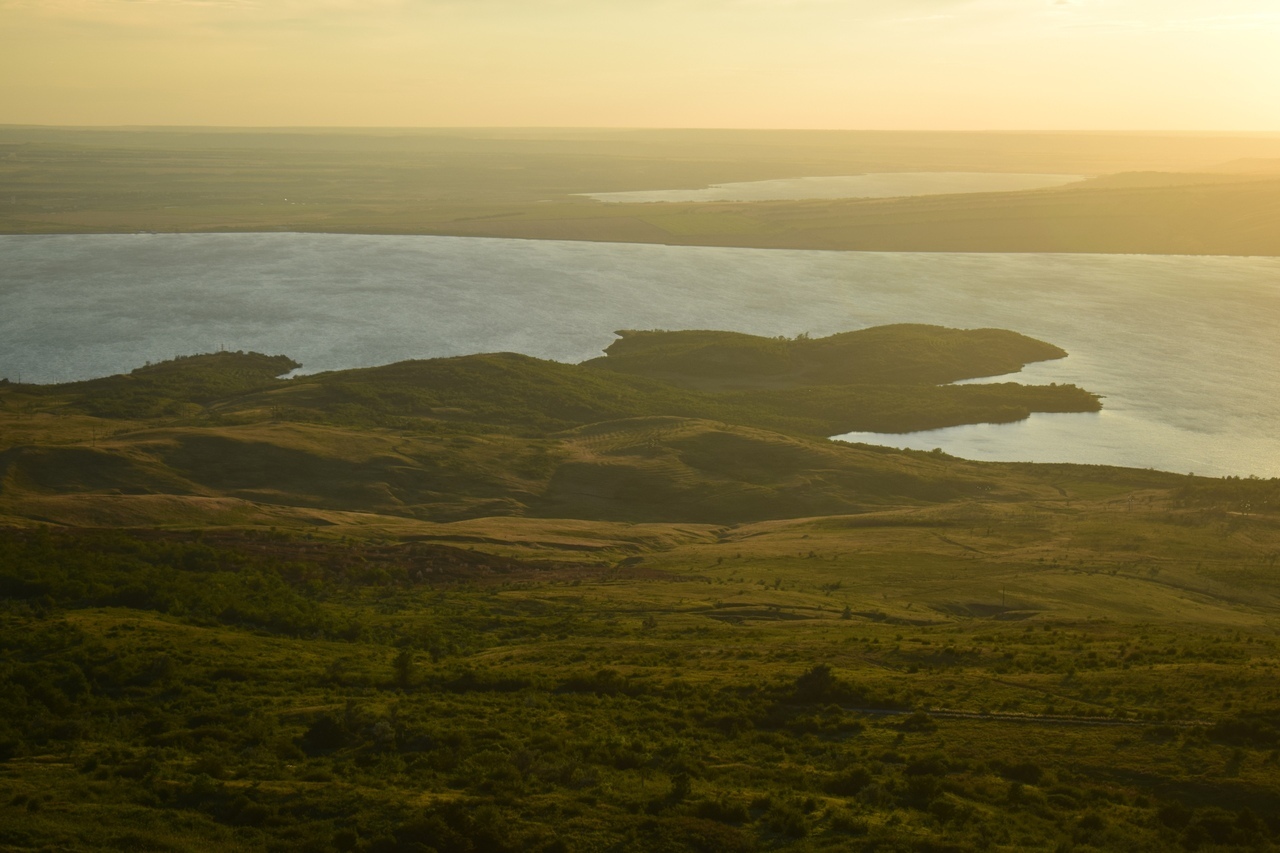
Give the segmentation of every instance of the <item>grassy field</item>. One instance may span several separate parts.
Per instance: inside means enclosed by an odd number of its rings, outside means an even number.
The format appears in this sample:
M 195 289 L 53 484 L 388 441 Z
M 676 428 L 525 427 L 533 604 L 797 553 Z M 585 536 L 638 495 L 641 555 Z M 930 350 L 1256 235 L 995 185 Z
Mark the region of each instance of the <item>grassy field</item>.
M 1266 135 L 1036 134 L 707 131 L 331 131 L 89 130 L 0 127 L 0 234 L 261 231 L 421 234 L 841 250 L 1161 253 L 1271 255 L 1280 253 L 1280 138 Z M 580 193 L 701 187 L 714 183 L 886 171 L 999 171 L 1080 174 L 1095 180 L 1054 190 L 903 199 L 689 204 L 606 204 L 580 197 Z
M 1275 515 L 1236 516 L 1186 493 L 1114 483 L 1109 497 L 961 504 L 745 525 L 628 525 L 513 519 L 374 528 L 244 529 L 184 533 L 8 532 L 3 536 L 6 714 L 0 842 L 12 848 L 220 849 L 655 850 L 847 850 L 1270 849 L 1278 810 L 1275 553 L 1280 535 Z
M 624 336 L 613 367 L 449 358 L 281 381 L 290 359 L 229 352 L 151 365 L 124 376 L 62 386 L 0 385 L 0 849 L 18 850 L 703 851 L 1272 850 L 1280 839 L 1280 580 L 1280 481 L 1208 478 L 1096 466 L 974 463 L 935 453 L 836 444 L 816 436 L 666 409 L 851 379 L 835 367 L 854 356 L 867 388 L 933 388 L 937 378 L 1061 353 L 1050 345 L 1009 334 L 891 326 L 862 337 L 783 341 L 709 332 Z M 725 388 L 724 353 L 744 356 L 743 391 Z M 907 341 L 916 359 L 875 359 Z M 906 395 L 908 414 L 935 405 Z M 760 401 L 733 411 L 760 418 Z

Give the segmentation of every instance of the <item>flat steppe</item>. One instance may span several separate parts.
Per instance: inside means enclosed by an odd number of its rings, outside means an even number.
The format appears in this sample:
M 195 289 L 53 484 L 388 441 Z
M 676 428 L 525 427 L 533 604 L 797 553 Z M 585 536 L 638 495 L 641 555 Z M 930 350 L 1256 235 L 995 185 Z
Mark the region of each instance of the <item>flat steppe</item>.
M 491 130 L 385 131 L 31 128 L 0 126 L 0 234 L 262 231 L 444 235 L 830 250 L 1280 255 L 1280 139 L 1273 135 L 946 133 L 726 131 L 550 131 Z M 581 193 L 692 188 L 727 182 L 900 171 L 977 171 L 1079 174 L 1090 180 L 1050 190 L 892 199 L 705 203 L 613 204 L 582 198 Z

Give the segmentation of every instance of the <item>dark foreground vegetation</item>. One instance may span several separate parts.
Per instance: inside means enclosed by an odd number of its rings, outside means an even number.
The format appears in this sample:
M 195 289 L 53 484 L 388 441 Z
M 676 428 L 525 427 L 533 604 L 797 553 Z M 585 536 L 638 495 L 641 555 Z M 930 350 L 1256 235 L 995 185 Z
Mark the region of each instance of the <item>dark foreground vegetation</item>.
M 1280 481 L 1206 478 L 1093 466 L 978 464 L 943 455 L 837 444 L 821 438 L 831 419 L 936 417 L 937 381 L 1005 371 L 1061 351 L 1014 334 L 896 327 L 815 341 L 780 341 L 717 333 L 626 334 L 602 363 L 571 367 L 509 355 L 410 363 L 282 381 L 289 359 L 234 353 L 178 359 L 118 377 L 62 386 L 0 385 L 0 850 L 687 851 L 1271 850 L 1280 845 L 1280 582 Z M 994 386 L 984 412 L 1027 393 L 1097 404 L 1085 391 Z
M 8 849 L 549 850 L 1272 850 L 1278 835 L 1280 702 L 1274 679 L 1280 648 L 1261 607 L 1208 606 L 1175 620 L 1142 613 L 1139 575 L 1085 560 L 1080 568 L 1045 570 L 1045 588 L 1077 584 L 1112 599 L 1106 616 L 1025 600 L 1036 585 L 1023 582 L 1014 602 L 926 601 L 952 585 L 950 571 L 1004 580 L 1009 571 L 907 551 L 879 557 L 870 572 L 824 552 L 835 541 L 810 533 L 817 555 L 734 541 L 650 557 L 652 569 L 618 567 L 606 553 L 578 563 L 501 558 L 440 546 L 328 541 L 297 533 L 184 534 L 27 529 L 0 534 L 2 660 L 0 664 L 0 844 Z M 911 571 L 916 590 L 881 598 L 884 571 Z M 1171 602 L 1198 597 L 1182 578 L 1168 581 Z M 883 540 L 886 531 L 867 526 L 861 544 Z

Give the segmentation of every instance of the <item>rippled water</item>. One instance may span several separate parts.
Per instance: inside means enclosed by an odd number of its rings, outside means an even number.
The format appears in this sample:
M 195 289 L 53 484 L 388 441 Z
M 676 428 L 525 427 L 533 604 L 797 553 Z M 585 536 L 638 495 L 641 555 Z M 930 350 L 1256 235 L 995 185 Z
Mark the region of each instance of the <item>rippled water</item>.
M 928 195 L 1018 191 L 1060 186 L 1082 180 L 1080 175 L 964 172 L 914 172 L 910 173 L 880 173 L 846 176 L 811 177 L 717 184 L 702 189 L 682 190 L 635 191 L 581 194 L 599 201 L 616 203 L 746 201 L 852 198 L 883 198 Z
M 1023 381 L 1074 382 L 1106 396 L 1101 415 L 1041 415 L 1016 425 L 964 427 L 905 436 L 852 436 L 856 439 L 933 449 L 976 458 L 1121 464 L 1196 473 L 1280 475 L 1280 259 L 1094 255 L 854 253 L 398 236 L 270 234 L 0 236 L 0 375 L 47 383 L 126 371 L 147 361 L 222 347 L 290 354 L 312 371 L 503 349 L 571 362 L 597 355 L 618 328 L 725 328 L 766 335 L 824 334 L 894 321 L 1011 328 L 1059 344 L 1072 356 L 1028 368 Z

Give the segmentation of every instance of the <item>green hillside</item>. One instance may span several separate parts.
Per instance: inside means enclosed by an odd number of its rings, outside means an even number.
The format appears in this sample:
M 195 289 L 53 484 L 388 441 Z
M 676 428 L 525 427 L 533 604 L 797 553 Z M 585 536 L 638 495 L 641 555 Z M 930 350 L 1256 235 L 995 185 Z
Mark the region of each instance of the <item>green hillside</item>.
M 628 334 L 602 359 L 575 366 L 508 353 L 425 360 L 281 379 L 298 364 L 285 357 L 233 352 L 189 357 L 98 380 L 50 386 L 10 386 L 1 393 L 16 439 L 0 452 L 0 502 L 22 515 L 21 504 L 39 496 L 163 494 L 192 499 L 226 498 L 317 509 L 366 510 L 432 520 L 491 515 L 561 516 L 639 521 L 731 522 L 848 511 L 889 500 L 939 501 L 991 487 L 991 476 L 960 464 L 923 464 L 827 441 L 827 436 L 855 430 L 899 431 L 974 422 L 1019 420 L 1034 411 L 1096 411 L 1097 397 L 1073 386 L 937 385 L 952 378 L 1015 370 L 1031 359 L 1061 357 L 1061 349 L 1010 332 L 903 325 L 809 340 L 786 341 L 717 332 Z M 790 367 L 785 374 L 761 367 L 753 352 L 780 352 Z M 39 417 L 58 428 L 35 441 L 18 438 Z M 689 388 L 686 378 L 705 376 L 713 364 L 721 390 Z
M 951 378 L 1009 372 L 1061 350 L 1009 332 L 894 325 L 809 342 L 716 332 L 626 333 L 604 358 L 574 366 L 505 353 L 427 360 L 283 379 L 295 362 L 246 352 L 193 356 L 94 381 L 52 386 L 0 384 L 0 849 L 411 853 L 867 851 L 1268 851 L 1280 848 L 1280 581 L 1280 482 L 1077 465 L 1000 464 L 827 440 L 842 424 L 923 425 L 1025 417 L 1028 411 L 1096 410 L 1097 397 L 1071 386 L 940 385 Z
M 940 384 L 969 378 L 1015 373 L 1028 363 L 1065 357 L 1067 353 L 1058 347 L 1010 331 L 994 329 L 960 330 L 914 323 L 882 326 L 820 338 L 774 339 L 729 332 L 703 331 L 619 331 L 619 339 L 606 349 L 606 356 L 585 363 L 590 366 L 695 387 L 791 387 L 862 384 L 887 385 Z
M 1277 842 L 1277 588 L 1273 570 L 1280 534 L 1275 513 L 1239 515 L 1239 499 L 1260 490 L 1180 477 L 1060 466 L 1004 474 L 1044 483 L 1036 496 L 1014 501 L 967 496 L 940 504 L 738 525 L 637 525 L 506 518 L 440 524 L 334 512 L 254 517 L 188 531 L 52 529 L 0 530 L 0 786 L 0 844 L 9 849 L 586 851 L 615 849 L 710 850 L 1272 850 Z
M 179 358 L 138 368 L 126 374 L 67 384 L 40 390 L 60 396 L 74 395 L 77 406 L 89 414 L 110 418 L 149 418 L 187 414 L 199 410 L 191 405 L 204 406 L 276 385 L 277 378 L 302 365 L 284 356 L 266 356 L 258 353 L 220 352 Z

